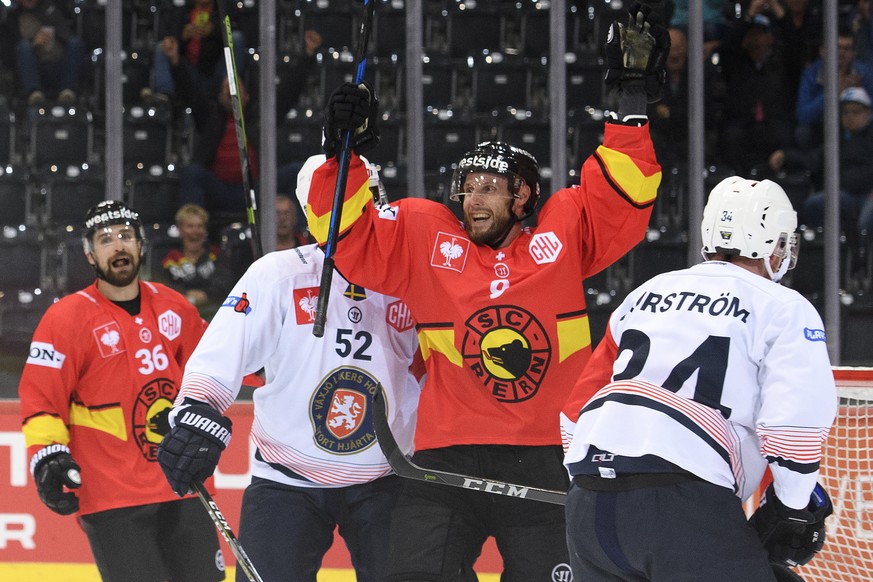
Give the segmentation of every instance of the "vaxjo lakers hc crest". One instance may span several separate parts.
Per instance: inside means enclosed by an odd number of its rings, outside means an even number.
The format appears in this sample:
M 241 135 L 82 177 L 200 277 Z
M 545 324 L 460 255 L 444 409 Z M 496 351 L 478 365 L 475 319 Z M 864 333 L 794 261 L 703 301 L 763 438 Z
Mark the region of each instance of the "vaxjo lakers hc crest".
M 535 395 L 549 366 L 551 351 L 549 340 L 542 325 L 530 312 L 515 306 L 490 306 L 475 313 L 467 320 L 462 352 L 465 362 L 475 373 L 498 401 L 508 403 L 521 402 Z
M 361 369 L 348 366 L 335 369 L 324 378 L 313 394 L 310 404 L 310 418 L 313 428 L 313 436 L 316 446 L 328 452 L 338 454 L 352 454 L 372 446 L 376 441 L 370 409 L 373 397 L 377 389 L 378 381 L 367 372 Z

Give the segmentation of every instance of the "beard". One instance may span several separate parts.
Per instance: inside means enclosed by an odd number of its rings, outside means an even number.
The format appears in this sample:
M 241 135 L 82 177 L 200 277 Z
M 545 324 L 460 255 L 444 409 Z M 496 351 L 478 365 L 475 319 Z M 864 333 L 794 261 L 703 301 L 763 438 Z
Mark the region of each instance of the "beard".
M 97 277 L 104 280 L 111 285 L 117 287 L 125 287 L 129 285 L 137 278 L 141 265 L 141 258 L 139 255 L 133 256 L 127 253 L 119 253 L 109 260 L 104 266 L 100 266 L 95 263 L 94 267 Z M 113 267 L 115 262 L 121 262 L 114 267 Z
M 472 215 L 477 212 L 481 212 L 481 210 L 470 212 L 464 209 L 464 226 L 465 230 L 473 242 L 480 245 L 494 246 L 502 242 L 515 222 L 508 208 L 503 210 L 498 214 L 491 213 L 488 226 L 477 226 L 477 222 L 473 220 Z

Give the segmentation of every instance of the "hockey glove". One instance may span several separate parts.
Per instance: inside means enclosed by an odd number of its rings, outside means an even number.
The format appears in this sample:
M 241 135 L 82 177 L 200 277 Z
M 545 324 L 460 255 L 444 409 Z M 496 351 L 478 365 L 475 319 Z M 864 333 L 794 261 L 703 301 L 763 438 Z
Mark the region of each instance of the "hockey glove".
M 662 89 L 666 81 L 666 72 L 665 65 L 671 44 L 669 34 L 662 21 L 660 15 L 647 4 L 636 2 L 630 8 L 627 26 L 615 21 L 610 27 L 605 48 L 606 65 L 605 82 L 608 87 L 618 91 L 619 99 L 619 110 L 625 115 L 644 115 L 646 102 L 652 103 L 660 100 Z
M 61 515 L 71 515 L 79 510 L 79 500 L 75 493 L 68 491 L 64 492 L 64 487 L 71 489 L 78 489 L 81 485 L 80 467 L 73 459 L 68 448 L 60 444 L 52 444 L 38 451 L 31 459 L 31 469 L 41 501 L 51 510 Z
M 772 483 L 767 489 L 758 509 L 749 520 L 758 533 L 760 539 L 768 553 L 771 562 L 792 567 L 808 563 L 823 546 L 825 539 L 825 520 L 833 511 L 831 500 L 821 485 L 817 484 L 810 497 L 809 503 L 805 509 L 793 509 L 786 506 L 776 497 Z
M 180 497 L 190 493 L 192 482 L 202 482 L 213 474 L 222 451 L 226 448 L 231 436 L 232 423 L 230 419 L 221 415 L 208 404 L 194 404 L 183 408 L 177 413 L 175 425 L 162 440 L 158 448 L 157 459 L 171 487 Z
M 378 109 L 378 101 L 371 86 L 366 82 L 359 85 L 345 83 L 336 89 L 329 98 L 325 114 L 325 120 L 323 150 L 328 158 L 334 156 L 342 149 L 342 137 L 344 129 L 352 131 L 351 146 L 356 153 L 361 154 L 377 146 L 380 138 L 377 125 Z

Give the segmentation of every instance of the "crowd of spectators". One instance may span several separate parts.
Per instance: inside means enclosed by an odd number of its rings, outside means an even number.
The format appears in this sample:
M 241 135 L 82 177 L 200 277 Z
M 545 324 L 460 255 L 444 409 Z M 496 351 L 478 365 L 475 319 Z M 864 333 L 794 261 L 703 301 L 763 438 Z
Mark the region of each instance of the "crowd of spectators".
M 823 202 L 823 132 L 824 104 L 822 32 L 823 0 L 705 0 L 702 5 L 704 17 L 704 52 L 705 154 L 708 167 L 716 166 L 720 172 L 779 180 L 788 174 L 808 179 L 808 188 L 792 201 L 799 210 L 802 225 L 821 226 Z M 208 213 L 207 236 L 211 244 L 219 244 L 222 229 L 233 222 L 245 222 L 245 200 L 227 77 L 222 56 L 221 30 L 215 0 L 189 0 L 170 3 L 151 39 L 149 83 L 137 94 L 143 103 L 171 108 L 177 120 L 184 111 L 191 134 L 189 149 L 179 165 L 179 206 L 194 204 Z M 14 81 L 0 86 L 0 100 L 23 111 L 50 102 L 87 107 L 90 74 L 85 50 L 67 0 L 14 0 L 9 8 L 0 7 L 0 78 Z M 873 93 L 873 35 L 870 0 L 840 1 L 838 46 L 841 136 L 840 163 L 843 229 L 869 230 L 873 219 L 873 155 L 869 155 L 870 97 Z M 666 1 L 672 48 L 667 65 L 668 80 L 661 101 L 650 105 L 649 114 L 657 153 L 664 167 L 683 167 L 688 153 L 688 47 L 688 0 Z M 247 38 L 241 27 L 232 34 L 239 79 L 239 92 L 245 116 L 252 179 L 257 190 L 259 171 L 257 98 L 246 89 L 256 87 L 257 63 L 249 58 L 257 39 Z M 280 119 L 297 103 L 316 67 L 316 54 L 323 49 L 321 35 L 314 30 L 301 30 L 299 54 L 277 79 L 277 114 Z M 293 162 L 277 169 L 277 194 L 290 194 L 300 163 Z M 293 230 L 282 246 L 306 239 L 300 230 Z

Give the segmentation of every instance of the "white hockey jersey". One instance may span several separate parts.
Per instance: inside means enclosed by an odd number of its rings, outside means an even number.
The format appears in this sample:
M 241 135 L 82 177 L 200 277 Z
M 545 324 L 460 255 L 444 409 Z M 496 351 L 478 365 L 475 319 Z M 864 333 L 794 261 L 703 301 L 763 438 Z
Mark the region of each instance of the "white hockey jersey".
M 769 462 L 777 495 L 784 504 L 796 508 L 805 507 L 818 476 L 822 444 L 835 418 L 837 398 L 821 317 L 801 294 L 729 263 L 712 261 L 655 277 L 632 292 L 612 314 L 607 331 L 560 417 L 568 468 L 585 458 L 590 445 L 617 455 L 636 457 L 648 454 L 663 458 L 709 482 L 733 489 L 744 501 L 757 487 Z
M 413 322 L 403 302 L 350 284 L 334 271 L 324 335 L 318 339 L 312 332 L 324 255 L 314 244 L 287 250 L 270 253 L 253 263 L 217 312 L 187 365 L 176 403 L 187 397 L 206 402 L 222 412 L 236 399 L 244 376 L 265 368 L 265 384 L 254 391 L 253 454 L 253 475 L 291 485 L 307 487 L 336 487 L 368 482 L 392 472 L 376 441 L 372 418 L 372 397 L 379 382 L 384 388 L 392 431 L 404 452 L 411 450 L 420 384 L 410 369 L 418 344 Z

